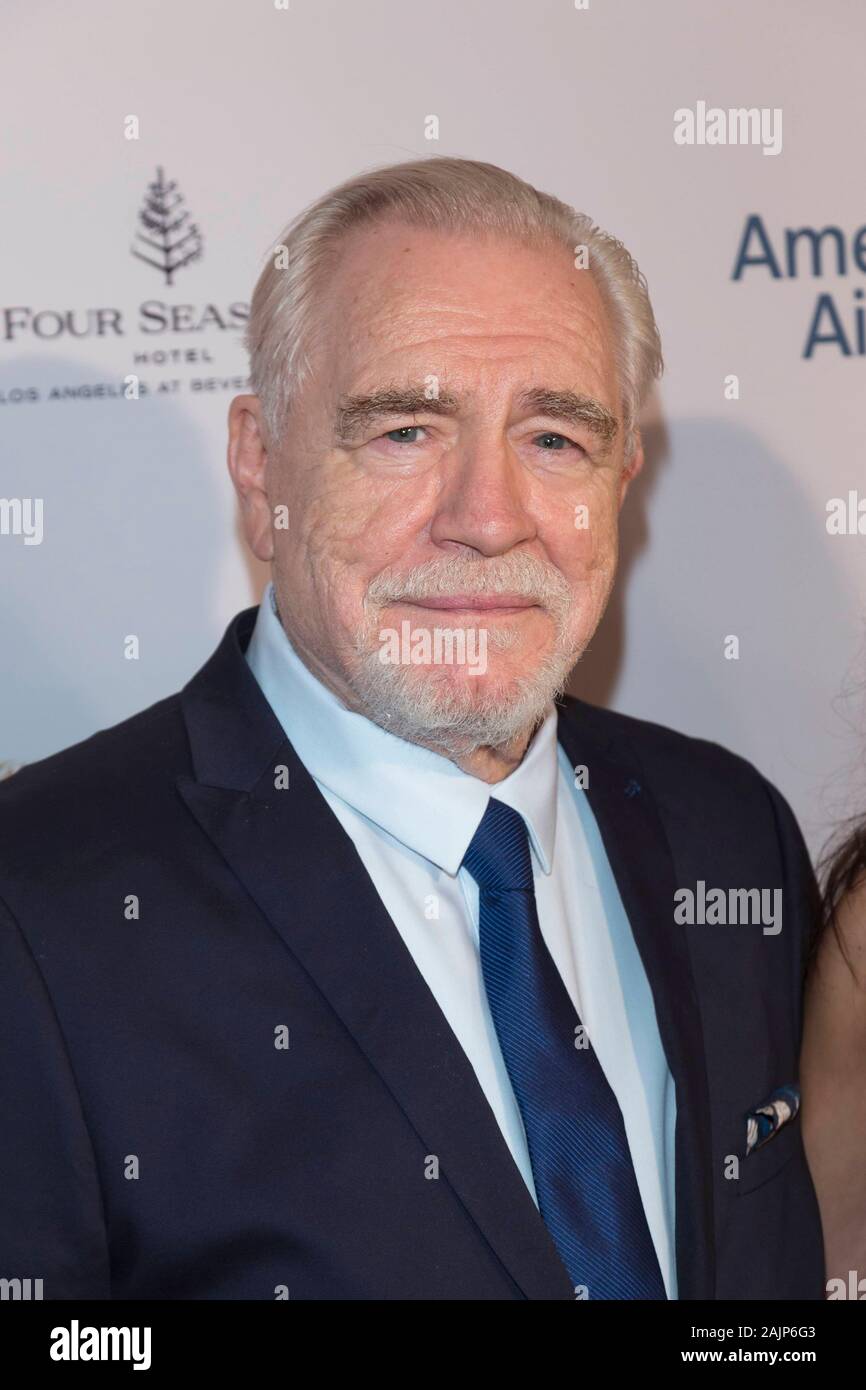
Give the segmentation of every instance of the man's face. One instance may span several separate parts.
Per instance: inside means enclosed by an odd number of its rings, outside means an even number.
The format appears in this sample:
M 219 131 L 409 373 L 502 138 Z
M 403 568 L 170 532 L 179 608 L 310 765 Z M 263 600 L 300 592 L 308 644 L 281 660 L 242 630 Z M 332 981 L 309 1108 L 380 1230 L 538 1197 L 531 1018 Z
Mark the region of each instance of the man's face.
M 281 440 L 264 467 L 265 494 L 244 501 L 248 535 L 261 558 L 271 558 L 278 606 L 287 634 L 309 667 L 348 704 L 403 737 L 451 748 L 503 744 L 539 718 L 593 635 L 607 602 L 616 566 L 618 509 L 641 455 L 623 469 L 624 436 L 609 317 L 589 272 L 575 269 L 566 247 L 526 247 L 502 238 L 446 235 L 392 223 L 355 230 L 347 240 L 321 306 L 322 348 L 292 410 Z M 288 508 L 288 526 L 272 528 L 274 508 Z

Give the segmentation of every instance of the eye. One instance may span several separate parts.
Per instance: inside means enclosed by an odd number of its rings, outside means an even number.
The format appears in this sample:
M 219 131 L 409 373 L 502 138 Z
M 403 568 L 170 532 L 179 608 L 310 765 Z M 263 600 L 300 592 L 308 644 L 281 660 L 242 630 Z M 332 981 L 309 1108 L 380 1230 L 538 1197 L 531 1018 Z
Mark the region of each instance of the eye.
M 414 444 L 422 442 L 415 438 L 409 438 L 406 436 L 414 434 L 425 427 L 413 425 L 411 426 L 399 427 L 386 433 L 383 437 L 394 443 L 401 444 Z
M 566 448 L 579 450 L 583 455 L 587 452 L 582 446 L 562 435 L 554 432 L 546 431 L 536 437 L 537 440 L 546 441 L 538 447 L 548 452 L 561 452 Z

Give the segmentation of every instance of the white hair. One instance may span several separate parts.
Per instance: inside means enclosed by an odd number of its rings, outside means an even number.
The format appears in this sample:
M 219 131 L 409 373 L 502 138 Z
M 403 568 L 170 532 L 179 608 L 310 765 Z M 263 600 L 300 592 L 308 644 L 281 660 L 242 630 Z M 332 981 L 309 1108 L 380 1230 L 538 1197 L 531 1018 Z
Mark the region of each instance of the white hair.
M 651 383 L 664 370 L 660 340 L 644 276 L 623 244 L 582 213 L 494 164 L 448 156 L 436 156 L 364 171 L 323 195 L 292 220 L 269 255 L 254 290 L 245 341 L 250 357 L 251 386 L 262 402 L 266 440 L 278 442 L 297 392 L 311 373 L 318 345 L 315 331 L 322 320 L 316 303 L 347 232 L 361 224 L 388 219 L 443 232 L 493 232 L 529 244 L 554 240 L 566 246 L 574 257 L 578 247 L 586 247 L 587 265 L 610 316 L 614 332 L 613 348 L 623 405 L 626 461 L 634 452 L 637 417 Z

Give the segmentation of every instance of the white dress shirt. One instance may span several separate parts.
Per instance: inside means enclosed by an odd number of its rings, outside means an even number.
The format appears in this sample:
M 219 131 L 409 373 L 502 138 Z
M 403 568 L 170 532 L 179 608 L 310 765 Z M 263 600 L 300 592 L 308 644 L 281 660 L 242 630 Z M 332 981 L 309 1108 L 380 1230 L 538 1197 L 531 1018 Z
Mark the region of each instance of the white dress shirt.
M 529 831 L 540 930 L 621 1108 L 640 1194 L 669 1299 L 677 1297 L 674 1246 L 674 1164 L 675 1090 L 661 1042 L 650 988 L 590 806 L 557 739 L 557 711 L 552 702 L 519 767 L 493 786 L 460 770 L 451 760 L 396 737 L 343 705 L 308 669 L 295 652 L 277 616 L 273 587 L 267 586 L 246 655 L 249 666 L 294 749 L 353 843 L 384 905 L 471 1064 L 533 1199 L 537 1202 L 524 1129 L 487 1002 L 479 953 L 477 884 L 460 864 L 492 795 L 521 813 Z

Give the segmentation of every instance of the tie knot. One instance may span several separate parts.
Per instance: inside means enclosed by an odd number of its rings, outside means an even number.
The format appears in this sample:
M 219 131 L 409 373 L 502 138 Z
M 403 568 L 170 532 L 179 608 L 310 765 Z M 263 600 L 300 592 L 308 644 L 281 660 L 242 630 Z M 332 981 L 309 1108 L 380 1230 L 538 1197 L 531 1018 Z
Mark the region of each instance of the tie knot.
M 528 833 L 523 817 L 511 807 L 491 797 L 481 821 L 464 856 L 462 863 L 481 889 L 504 891 L 533 889 L 533 880 Z

